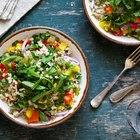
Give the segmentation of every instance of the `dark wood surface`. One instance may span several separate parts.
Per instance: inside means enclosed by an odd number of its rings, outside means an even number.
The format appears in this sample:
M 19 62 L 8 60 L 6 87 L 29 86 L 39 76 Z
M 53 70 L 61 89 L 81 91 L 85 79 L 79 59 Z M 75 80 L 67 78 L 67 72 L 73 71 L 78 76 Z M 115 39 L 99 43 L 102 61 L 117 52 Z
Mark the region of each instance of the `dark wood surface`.
M 140 96 L 140 90 L 136 91 L 117 104 L 111 104 L 109 100 L 109 95 L 114 91 L 128 85 L 133 83 L 138 80 L 140 80 L 140 64 L 133 69 L 126 72 L 117 83 L 109 94 L 105 99 L 102 105 L 98 109 L 94 110 L 90 105 L 90 100 L 102 90 L 106 86 L 111 82 L 116 75 L 122 70 L 124 66 L 124 62 L 126 58 L 135 48 L 135 47 L 122 46 L 111 42 L 99 35 L 91 25 L 88 20 L 84 12 L 81 0 L 41 0 L 41 2 L 36 6 L 8 31 L 3 37 L 0 41 L 1 41 L 7 36 L 17 30 L 25 27 L 34 26 L 47 26 L 55 28 L 60 30 L 67 34 L 71 37 L 79 44 L 86 56 L 89 65 L 90 73 L 90 84 L 88 93 L 86 98 L 78 112 L 71 117 L 70 119 L 63 123 L 51 128 L 41 129 L 31 129 L 20 126 L 10 121 L 1 114 L 0 115 L 0 140 L 13 140 L 20 139 L 26 140 L 30 139 L 61 140 L 139 140 L 140 136 L 134 132 L 134 131 L 129 125 L 127 121 L 127 116 L 126 109 L 129 103 L 134 99 Z

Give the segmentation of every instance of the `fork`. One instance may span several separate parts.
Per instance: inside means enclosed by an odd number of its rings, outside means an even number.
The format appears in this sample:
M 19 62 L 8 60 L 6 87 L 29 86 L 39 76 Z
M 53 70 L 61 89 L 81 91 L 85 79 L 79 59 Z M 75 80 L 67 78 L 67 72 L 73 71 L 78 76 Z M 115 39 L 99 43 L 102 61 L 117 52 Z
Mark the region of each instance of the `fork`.
M 125 65 L 123 70 L 121 72 L 112 82 L 112 83 L 109 84 L 105 89 L 92 99 L 90 103 L 93 108 L 98 108 L 99 106 L 100 105 L 107 94 L 118 80 L 123 73 L 127 70 L 133 68 L 140 60 L 140 45 L 132 54 L 131 53 L 129 57 L 128 55 L 128 57 L 125 61 Z

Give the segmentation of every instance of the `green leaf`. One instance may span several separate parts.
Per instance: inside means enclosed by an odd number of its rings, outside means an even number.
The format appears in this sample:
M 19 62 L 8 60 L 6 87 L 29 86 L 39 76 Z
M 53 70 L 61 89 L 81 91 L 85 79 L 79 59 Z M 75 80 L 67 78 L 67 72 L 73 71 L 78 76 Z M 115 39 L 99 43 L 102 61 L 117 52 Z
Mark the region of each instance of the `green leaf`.
M 46 91 L 42 92 L 39 94 L 38 94 L 32 98 L 32 102 L 36 102 L 37 100 L 45 96 L 46 95 L 50 94 L 52 91 L 51 89 L 50 91 Z
M 123 3 L 126 8 L 130 10 L 131 9 L 134 7 L 134 1 L 130 0 L 123 0 Z
M 35 44 L 32 44 L 28 46 L 27 49 L 35 49 L 39 48 L 39 45 Z
M 133 14 L 137 17 L 140 17 L 140 9 L 139 11 L 137 11 Z
M 57 71 L 55 67 L 51 67 L 47 72 L 48 76 L 49 75 L 56 73 Z
M 21 83 L 25 86 L 32 89 L 32 88 L 34 85 L 35 84 L 29 81 L 22 81 Z M 42 90 L 46 89 L 46 87 L 39 85 L 36 87 L 36 90 Z
M 59 92 L 59 90 L 62 86 L 64 82 L 64 81 L 66 78 L 66 76 L 62 75 L 61 75 L 60 79 L 54 91 L 55 94 L 58 90 Z
M 22 57 L 16 56 L 9 56 L 3 60 L 2 63 L 7 64 L 16 59 L 20 59 Z
M 17 39 L 16 41 L 12 43 L 12 46 L 16 46 L 19 41 Z
M 32 87 L 32 90 L 35 90 L 39 85 L 42 80 L 41 78 L 36 82 L 35 83 Z
M 41 121 L 48 121 L 48 120 L 45 114 L 41 111 L 39 111 L 39 116 Z
M 121 2 L 123 0 L 115 0 L 115 5 L 118 6 Z
M 50 32 L 47 31 L 45 34 L 47 38 L 51 35 Z

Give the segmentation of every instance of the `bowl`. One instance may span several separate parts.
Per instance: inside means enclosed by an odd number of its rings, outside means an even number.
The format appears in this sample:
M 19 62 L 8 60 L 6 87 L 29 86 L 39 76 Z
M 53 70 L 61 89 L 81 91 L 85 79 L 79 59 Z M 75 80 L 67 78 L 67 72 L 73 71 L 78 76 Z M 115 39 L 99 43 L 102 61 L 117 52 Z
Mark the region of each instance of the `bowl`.
M 0 55 L 7 51 L 8 48 L 12 43 L 13 42 L 17 40 L 21 40 L 27 38 L 28 36 L 28 38 L 37 33 L 43 33 L 47 31 L 48 31 L 52 34 L 60 38 L 60 40 L 66 42 L 70 48 L 72 52 L 72 57 L 78 60 L 80 64 L 82 78 L 80 83 L 80 87 L 81 89 L 76 101 L 73 106 L 65 115 L 56 117 L 56 118 L 47 122 L 40 122 L 36 123 L 28 124 L 25 119 L 21 117 L 15 118 L 13 115 L 9 114 L 10 107 L 9 109 L 9 107 L 4 101 L 0 100 L 0 110 L 2 114 L 12 121 L 20 125 L 33 128 L 45 128 L 54 126 L 61 123 L 65 121 L 73 115 L 80 107 L 86 96 L 88 90 L 89 84 L 89 70 L 87 61 L 84 54 L 82 50 L 73 39 L 72 39 L 68 36 L 62 32 L 52 28 L 46 27 L 42 27 L 35 27 L 25 28 L 18 31 L 17 31 L 9 36 L 5 39 L 4 39 L 0 45 Z
M 84 9 L 85 12 L 89 20 L 92 25 L 96 30 L 96 31 L 104 37 L 111 41 L 116 43 L 118 44 L 130 46 L 135 46 L 140 45 L 140 41 L 134 38 L 122 36 L 115 36 L 112 34 L 108 32 L 107 32 L 99 26 L 99 22 L 92 14 L 91 8 L 90 7 L 91 3 L 90 0 L 82 0 L 83 5 Z

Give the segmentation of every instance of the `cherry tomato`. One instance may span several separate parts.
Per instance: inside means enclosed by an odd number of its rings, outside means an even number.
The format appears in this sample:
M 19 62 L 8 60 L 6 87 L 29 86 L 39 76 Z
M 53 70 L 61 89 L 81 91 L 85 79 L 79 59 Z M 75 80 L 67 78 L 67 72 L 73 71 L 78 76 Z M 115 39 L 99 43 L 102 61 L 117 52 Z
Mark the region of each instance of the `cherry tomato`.
M 134 30 L 136 30 L 138 28 L 138 24 L 136 23 L 130 23 L 130 27 Z
M 47 40 L 42 43 L 46 46 L 50 45 L 49 44 L 47 41 Z
M 21 40 L 17 43 L 23 44 L 23 42 L 25 41 Z
M 108 14 L 111 14 L 113 11 L 111 6 L 109 5 L 108 4 L 105 8 L 105 12 Z
M 53 43 L 55 50 L 57 48 L 59 44 L 57 43 L 59 42 L 55 41 L 54 44 Z
M 5 78 L 6 78 L 8 74 L 8 70 L 3 70 L 3 72 L 2 77 Z
M 66 105 L 70 105 L 70 103 L 72 99 L 71 95 L 65 95 L 64 97 L 64 101 Z
M 112 34 L 116 36 L 122 36 L 123 34 L 123 32 L 119 29 L 116 31 L 112 31 Z
M 12 61 L 11 64 L 12 69 L 15 71 L 16 71 L 16 65 L 14 61 Z
M 31 43 L 31 41 L 29 39 L 26 44 L 26 45 L 30 45 Z
M 0 69 L 2 72 L 5 68 L 5 65 L 1 63 L 0 64 Z

